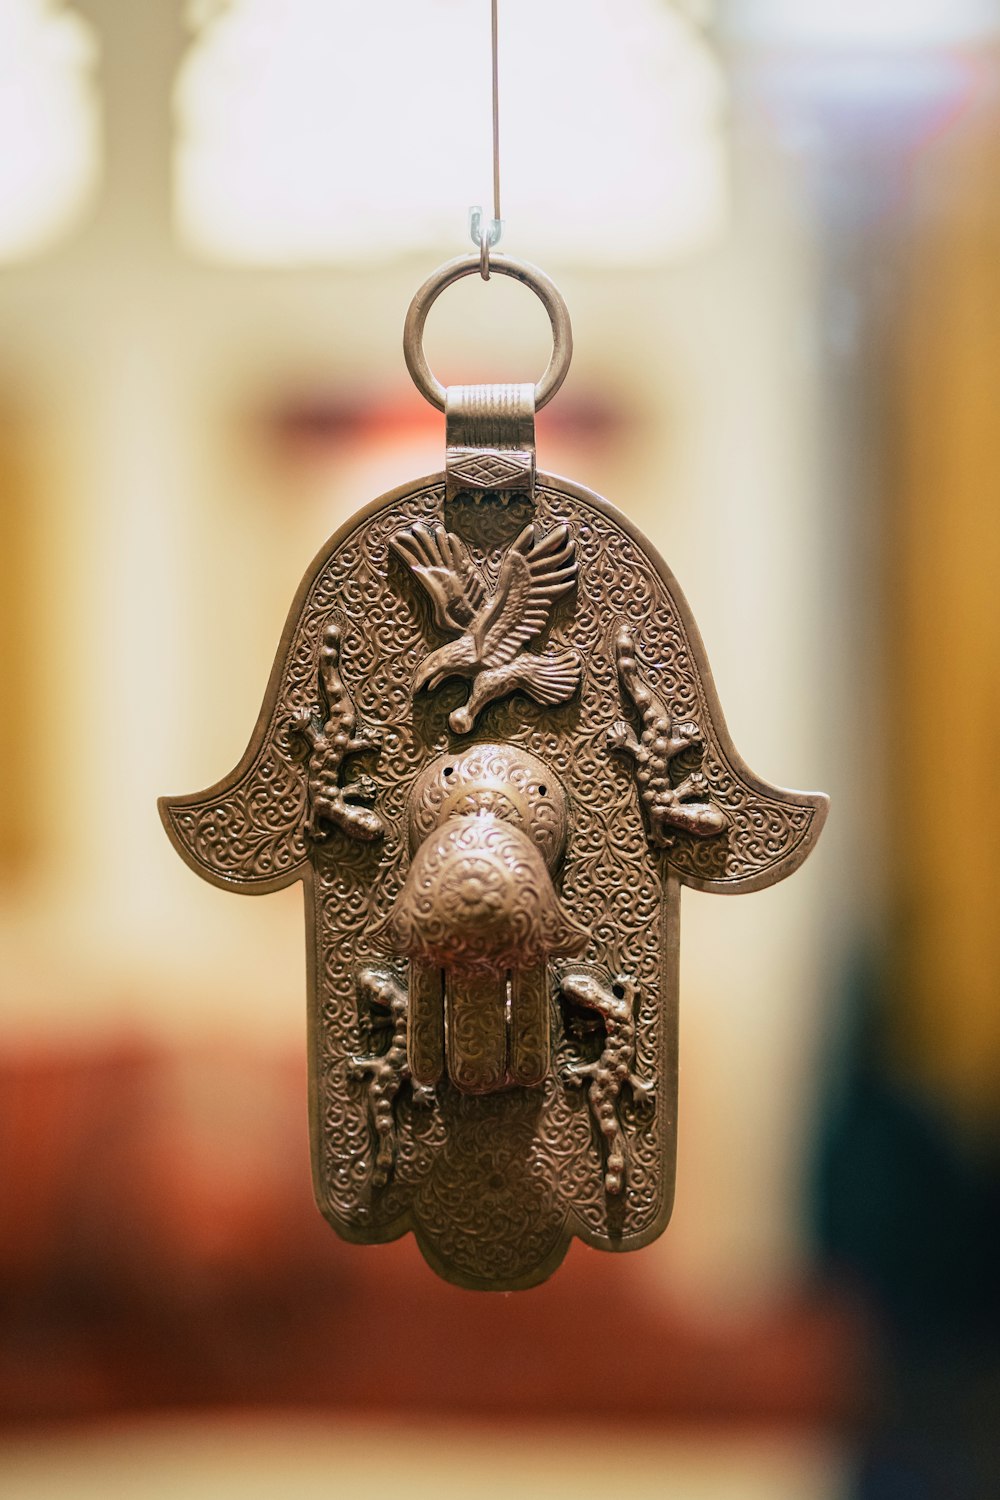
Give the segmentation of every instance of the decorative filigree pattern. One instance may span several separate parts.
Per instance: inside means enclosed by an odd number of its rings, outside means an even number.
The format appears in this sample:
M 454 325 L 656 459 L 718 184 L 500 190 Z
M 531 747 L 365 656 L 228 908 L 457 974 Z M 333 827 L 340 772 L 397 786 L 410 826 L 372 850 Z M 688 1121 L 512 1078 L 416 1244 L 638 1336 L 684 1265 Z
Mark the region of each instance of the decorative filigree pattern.
M 543 1105 L 538 1091 L 527 1091 L 477 1098 L 455 1095 L 457 1103 L 433 1173 L 427 1175 L 416 1193 L 414 1217 L 422 1250 L 440 1274 L 474 1287 L 514 1287 L 538 1281 L 538 1267 L 549 1267 L 561 1257 L 567 1214 L 553 1197 L 551 1162 L 539 1147 L 537 1131 Z
M 766 788 L 743 767 L 721 729 L 714 694 L 671 580 L 607 505 L 573 486 L 542 477 L 533 513 L 523 503 L 443 506 L 443 480 L 390 496 L 340 537 L 304 588 L 283 641 L 266 709 L 247 757 L 231 778 L 205 794 L 168 802 L 164 816 L 178 845 L 196 868 L 218 883 L 267 890 L 303 874 L 314 910 L 310 959 L 317 1185 L 323 1211 L 349 1238 L 390 1239 L 411 1228 L 437 1270 L 468 1285 L 527 1285 L 550 1273 L 574 1233 L 604 1248 L 631 1248 L 660 1232 L 670 1207 L 676 1099 L 671 1079 L 673 983 L 668 977 L 665 930 L 677 899 L 674 879 L 714 891 L 767 884 L 802 861 L 822 818 L 821 800 Z M 549 1075 L 542 1085 L 470 1098 L 445 1084 L 436 1110 L 415 1110 L 406 1090 L 395 1101 L 396 1159 L 385 1186 L 372 1191 L 372 1137 L 366 1100 L 348 1080 L 349 1060 L 360 1052 L 353 975 L 359 967 L 394 963 L 385 928 L 411 865 L 407 802 L 429 760 L 449 749 L 448 715 L 459 707 L 466 688 L 455 679 L 413 700 L 410 687 L 434 636 L 427 599 L 390 549 L 393 537 L 417 524 L 441 524 L 462 538 L 486 586 L 495 589 L 506 551 L 530 517 L 544 536 L 554 527 L 570 527 L 583 586 L 553 604 L 549 635 L 554 649 L 577 651 L 585 664 L 578 698 L 543 706 L 520 691 L 481 707 L 479 733 L 492 744 L 513 744 L 535 754 L 560 779 L 571 811 L 570 834 L 558 879 L 559 900 L 589 936 L 581 961 L 611 973 L 627 971 L 639 986 L 635 1074 L 658 1080 L 654 1112 L 629 1124 L 627 1191 L 608 1195 L 588 1113 Z M 711 800 L 729 820 L 725 838 L 697 839 L 682 833 L 670 849 L 650 846 L 628 766 L 607 746 L 606 727 L 621 714 L 611 620 L 624 620 L 637 642 L 636 668 L 676 719 L 704 726 L 703 772 Z M 375 844 L 351 840 L 336 830 L 321 847 L 305 843 L 306 781 L 285 726 L 314 703 L 316 665 L 325 629 L 334 618 L 342 623 L 342 675 L 364 721 L 382 731 L 378 810 L 386 836 Z M 560 1035 L 555 999 L 550 996 L 552 1034 Z
M 452 447 L 449 451 L 449 476 L 454 483 L 467 489 L 475 503 L 480 503 L 487 493 L 498 492 L 499 503 L 507 503 L 510 492 L 531 487 L 534 469 L 534 455 L 530 452 L 473 448 L 465 450 Z
M 520 828 L 491 813 L 452 816 L 423 842 L 413 860 L 387 927 L 392 949 L 427 964 L 497 976 L 578 951 L 587 935 L 560 905 L 543 859 L 532 841 Z
M 489 811 L 523 829 L 542 855 L 550 872 L 555 871 L 564 853 L 567 829 L 566 805 L 563 790 L 544 763 L 521 748 L 506 744 L 476 743 L 433 760 L 415 781 L 408 808 L 411 855 L 447 816 Z

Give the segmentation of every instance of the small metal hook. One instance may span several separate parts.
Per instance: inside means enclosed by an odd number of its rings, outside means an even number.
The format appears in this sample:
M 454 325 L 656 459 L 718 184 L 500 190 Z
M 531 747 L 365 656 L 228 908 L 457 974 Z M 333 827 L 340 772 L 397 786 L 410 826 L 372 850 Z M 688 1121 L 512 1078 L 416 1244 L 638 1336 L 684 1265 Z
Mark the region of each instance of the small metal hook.
M 504 220 L 491 217 L 484 231 L 483 207 L 476 205 L 469 209 L 469 226 L 471 242 L 480 251 L 480 274 L 485 281 L 490 279 L 489 252 L 499 243 L 503 233 Z

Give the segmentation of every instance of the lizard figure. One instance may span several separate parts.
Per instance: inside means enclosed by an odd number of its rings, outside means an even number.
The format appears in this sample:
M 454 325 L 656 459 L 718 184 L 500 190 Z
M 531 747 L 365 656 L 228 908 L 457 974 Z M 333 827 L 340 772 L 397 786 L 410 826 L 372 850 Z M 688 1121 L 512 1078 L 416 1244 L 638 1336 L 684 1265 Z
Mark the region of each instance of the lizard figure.
M 725 813 L 710 799 L 708 779 L 697 769 L 674 784 L 670 776 L 671 762 L 685 751 L 700 748 L 704 742 L 698 725 L 692 721 L 679 721 L 639 675 L 633 640 L 627 626 L 621 625 L 615 640 L 616 665 L 622 694 L 630 699 L 642 718 L 641 740 L 624 720 L 616 722 L 606 733 L 610 749 L 628 754 L 634 760 L 641 804 L 645 814 L 651 842 L 663 848 L 673 845 L 675 831 L 683 831 L 704 839 L 721 834 L 729 824 Z
M 605 1145 L 605 1191 L 612 1196 L 623 1191 L 627 1162 L 627 1145 L 619 1114 L 619 1105 L 623 1086 L 629 1086 L 636 1110 L 651 1110 L 654 1100 L 653 1088 L 633 1072 L 635 1060 L 635 1005 L 639 986 L 628 976 L 618 975 L 609 983 L 591 968 L 574 966 L 563 970 L 560 982 L 561 994 L 572 1003 L 597 1013 L 604 1025 L 605 1039 L 600 1055 L 595 1062 L 565 1064 L 561 1071 L 562 1081 L 569 1088 L 582 1088 L 586 1082 L 589 1108 Z
M 348 1076 L 357 1081 L 368 1080 L 367 1099 L 369 1117 L 376 1136 L 376 1156 L 370 1184 L 376 1188 L 385 1187 L 395 1161 L 396 1145 L 395 1101 L 404 1083 L 411 1082 L 413 1103 L 427 1109 L 436 1103 L 434 1089 L 413 1084 L 407 1056 L 408 1006 L 408 991 L 389 970 L 363 966 L 356 975 L 356 990 L 360 1009 L 363 1005 L 369 1014 L 387 1016 L 393 1025 L 389 1045 L 384 1052 L 366 1056 L 351 1056 L 348 1060 Z
M 385 833 L 383 822 L 373 809 L 377 788 L 372 777 L 364 773 L 344 785 L 341 778 L 347 756 L 380 749 L 381 739 L 377 733 L 358 733 L 355 709 L 340 673 L 341 628 L 333 622 L 325 631 L 318 664 L 319 710 L 302 710 L 289 724 L 288 731 L 294 752 L 307 763 L 308 814 L 304 825 L 306 834 L 317 844 L 327 840 L 331 825 L 353 839 L 368 842 L 381 838 Z

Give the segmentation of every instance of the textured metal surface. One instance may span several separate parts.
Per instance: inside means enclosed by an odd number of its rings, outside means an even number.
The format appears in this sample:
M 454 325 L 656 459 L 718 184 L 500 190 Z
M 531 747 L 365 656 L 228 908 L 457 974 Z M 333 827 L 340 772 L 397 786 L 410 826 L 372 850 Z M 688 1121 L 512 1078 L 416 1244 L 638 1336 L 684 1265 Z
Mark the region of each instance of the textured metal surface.
M 491 494 L 505 504 L 515 492 L 533 496 L 535 473 L 534 387 L 530 384 L 449 386 L 446 393 L 446 500 L 451 501 L 466 493 L 475 502 Z
M 445 1074 L 462 1093 L 486 1093 L 513 1086 L 541 1085 L 549 1071 L 549 962 L 581 951 L 588 936 L 563 907 L 553 884 L 564 855 L 567 829 L 566 798 L 555 771 L 521 747 L 507 744 L 481 744 L 439 756 L 419 777 L 410 798 L 408 819 L 412 856 L 406 879 L 388 920 L 387 931 L 393 951 L 409 960 L 413 1071 L 420 1081 L 433 1085 Z
M 225 888 L 261 893 L 303 879 L 309 927 L 311 1110 L 315 1192 L 323 1213 L 346 1238 L 380 1242 L 411 1231 L 439 1273 L 467 1287 L 528 1287 L 554 1270 L 573 1235 L 608 1251 L 638 1248 L 662 1232 L 672 1207 L 676 1135 L 677 961 L 680 885 L 731 893 L 764 887 L 794 870 L 813 846 L 826 813 L 826 798 L 772 788 L 749 772 L 728 738 L 697 631 L 671 573 L 625 518 L 587 489 L 539 474 L 534 498 L 446 502 L 443 473 L 387 494 L 341 529 L 313 564 L 292 607 L 256 729 L 240 766 L 207 792 L 161 803 L 169 835 L 197 873 Z M 499 662 L 483 646 L 490 629 L 506 614 Z

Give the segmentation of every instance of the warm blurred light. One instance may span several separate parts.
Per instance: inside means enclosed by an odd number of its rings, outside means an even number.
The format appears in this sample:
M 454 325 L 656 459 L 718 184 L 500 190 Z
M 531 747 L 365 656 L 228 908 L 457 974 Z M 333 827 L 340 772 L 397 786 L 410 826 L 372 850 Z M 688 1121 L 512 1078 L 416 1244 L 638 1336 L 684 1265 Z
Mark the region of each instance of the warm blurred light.
M 0 155 L 0 260 L 13 260 L 38 251 L 67 231 L 78 219 L 90 199 L 97 182 L 100 149 L 98 108 L 91 77 L 97 54 L 92 31 L 82 18 L 52 0 L 0 0 L 0 139 L 5 143 Z
M 816 45 L 870 47 L 921 47 L 973 40 L 1000 30 L 1000 13 L 996 0 L 824 0 L 820 4 L 797 0 L 726 0 L 725 11 L 727 30 L 736 35 L 751 35 L 762 39 Z
M 343 0 L 197 0 L 188 10 L 198 37 L 179 75 L 176 187 L 180 236 L 196 253 L 255 265 L 388 260 L 415 250 L 461 250 L 467 205 L 490 202 L 489 7 L 485 0 L 386 0 L 374 7 Z M 505 0 L 500 7 L 501 144 L 506 245 L 545 260 L 591 264 L 654 262 L 692 250 L 716 235 L 725 219 L 724 87 L 721 70 L 694 19 L 660 0 Z

